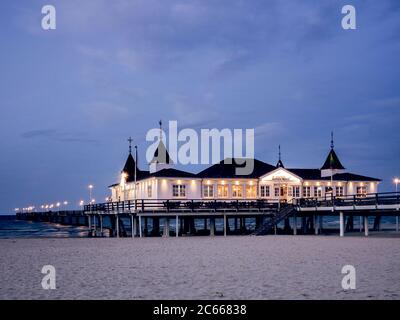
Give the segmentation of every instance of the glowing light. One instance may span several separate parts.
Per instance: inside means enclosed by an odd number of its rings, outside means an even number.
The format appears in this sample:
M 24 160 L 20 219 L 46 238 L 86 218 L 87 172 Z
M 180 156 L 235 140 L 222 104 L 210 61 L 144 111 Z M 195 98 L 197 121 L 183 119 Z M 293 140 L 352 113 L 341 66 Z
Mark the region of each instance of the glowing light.
M 308 181 L 304 183 L 306 184 L 304 185 L 309 186 L 309 182 Z
M 393 179 L 393 181 L 395 184 L 399 184 L 400 183 L 400 179 L 396 177 L 396 178 Z
M 180 184 L 178 185 L 182 184 L 182 181 L 181 180 L 177 180 L 177 184 Z
M 235 185 L 239 185 L 239 181 L 235 181 Z
M 209 179 L 207 182 L 207 185 L 210 185 L 211 183 L 211 181 Z
M 364 186 L 364 183 L 362 182 L 361 181 L 360 186 Z
M 57 202 L 56 205 L 58 207 L 60 207 L 61 203 L 59 202 Z
M 88 187 L 89 189 L 93 189 L 94 187 L 94 186 L 90 184 Z
M 221 183 L 223 184 L 221 185 L 225 185 L 225 181 L 223 179 Z
M 316 185 L 319 186 L 320 186 L 320 182 L 317 182 Z
M 79 203 L 80 206 L 83 206 L 84 205 L 84 201 L 82 199 Z
M 63 204 L 64 205 L 68 205 L 68 201 L 64 201 Z
M 253 181 L 251 181 L 248 183 L 252 186 L 253 185 Z
M 339 181 L 338 186 L 342 186 L 342 183 L 340 182 Z

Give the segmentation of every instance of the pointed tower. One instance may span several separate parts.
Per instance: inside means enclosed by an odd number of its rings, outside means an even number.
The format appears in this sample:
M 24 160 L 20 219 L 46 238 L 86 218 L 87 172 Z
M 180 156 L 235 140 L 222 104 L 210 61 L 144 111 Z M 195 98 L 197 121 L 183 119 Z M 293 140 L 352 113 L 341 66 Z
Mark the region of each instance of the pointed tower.
M 160 129 L 159 143 L 156 150 L 150 163 L 150 173 L 153 173 L 159 171 L 163 169 L 171 168 L 174 164 L 171 158 L 170 157 L 168 152 L 162 139 L 162 122 L 160 119 L 159 123 Z
M 278 161 L 276 165 L 277 168 L 284 168 L 283 161 L 282 163 L 281 156 L 281 147 L 279 144 L 278 151 L 279 149 L 278 154 Z
M 345 169 L 341 163 L 334 149 L 333 132 L 331 134 L 331 148 L 329 153 L 323 165 L 320 170 L 321 170 L 321 177 L 333 176 L 335 174 L 340 173 L 344 173 Z
M 136 163 L 132 155 L 132 140 L 131 136 L 128 140 L 129 144 L 129 154 L 124 166 L 124 167 L 121 172 L 121 173 L 126 175 L 125 178 L 126 181 L 134 181 L 136 172 L 138 170 L 136 166 Z

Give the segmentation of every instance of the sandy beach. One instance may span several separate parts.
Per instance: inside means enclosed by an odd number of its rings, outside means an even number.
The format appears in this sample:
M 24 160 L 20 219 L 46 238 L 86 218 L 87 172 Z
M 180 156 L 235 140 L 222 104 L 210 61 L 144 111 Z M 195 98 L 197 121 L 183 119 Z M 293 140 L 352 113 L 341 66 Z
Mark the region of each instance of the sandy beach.
M 0 240 L 1 271 L 0 276 L 0 299 L 6 299 L 400 299 L 400 240 L 395 238 L 381 238 L 298 236 L 233 237 L 221 237 L 106 239 L 14 239 Z M 342 277 L 341 268 L 348 263 L 356 268 L 356 290 L 344 291 L 341 286 Z M 44 290 L 41 286 L 43 265 L 53 265 L 56 269 L 56 290 Z

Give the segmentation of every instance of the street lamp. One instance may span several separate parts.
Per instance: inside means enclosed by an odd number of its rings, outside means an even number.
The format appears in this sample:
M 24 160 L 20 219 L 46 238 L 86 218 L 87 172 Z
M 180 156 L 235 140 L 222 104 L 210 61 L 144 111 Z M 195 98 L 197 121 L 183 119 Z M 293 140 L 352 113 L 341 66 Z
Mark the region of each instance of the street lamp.
M 400 183 L 400 179 L 396 177 L 396 179 L 395 177 L 393 181 L 395 185 L 396 194 L 398 191 L 398 184 Z
M 92 201 L 92 189 L 95 187 L 91 184 L 88 186 L 89 190 L 89 203 L 93 202 Z

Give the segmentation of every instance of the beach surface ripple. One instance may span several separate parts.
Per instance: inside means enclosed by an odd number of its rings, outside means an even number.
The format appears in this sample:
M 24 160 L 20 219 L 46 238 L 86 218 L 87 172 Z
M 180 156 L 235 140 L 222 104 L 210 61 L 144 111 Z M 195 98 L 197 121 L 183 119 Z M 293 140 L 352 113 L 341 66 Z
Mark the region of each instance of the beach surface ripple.
M 10 239 L 0 240 L 1 271 L 0 276 L 0 299 L 400 299 L 400 240 L 395 238 L 328 237 L 318 236 L 230 236 L 226 237 L 136 238 L 114 239 L 110 238 L 86 239 Z M 56 269 L 56 290 L 44 290 L 40 284 L 44 275 L 40 272 L 44 265 L 53 265 Z M 353 265 L 356 269 L 356 290 L 343 290 L 341 284 L 344 276 L 341 272 L 344 265 Z

